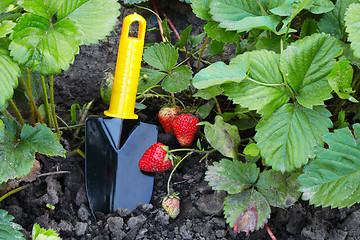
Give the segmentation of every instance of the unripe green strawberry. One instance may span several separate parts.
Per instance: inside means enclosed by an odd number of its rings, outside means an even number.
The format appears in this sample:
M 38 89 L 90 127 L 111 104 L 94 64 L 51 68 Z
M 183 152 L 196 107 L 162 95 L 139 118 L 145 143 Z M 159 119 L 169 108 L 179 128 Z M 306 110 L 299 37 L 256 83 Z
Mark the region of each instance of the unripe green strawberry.
M 168 148 L 163 144 L 158 142 L 150 146 L 145 152 L 139 162 L 138 165 L 141 170 L 148 172 L 157 172 L 164 171 L 172 167 L 172 163 L 170 159 L 167 157 L 167 153 L 164 149 L 164 148 Z
M 177 116 L 176 116 L 173 122 L 173 127 L 174 133 L 178 141 L 181 146 L 189 146 L 191 145 L 196 134 L 199 128 L 200 127 L 196 125 L 199 123 L 199 119 L 194 115 L 189 113 L 183 113 Z
M 180 199 L 176 194 L 172 194 L 174 195 L 166 196 L 162 201 L 162 206 L 167 213 L 168 213 L 170 217 L 174 219 L 175 218 L 179 215 L 180 211 Z
M 180 108 L 176 107 L 162 107 L 159 112 L 158 115 L 158 119 L 161 125 L 166 133 L 171 133 L 173 130 L 173 124 L 172 124 L 174 119 L 178 114 L 182 112 Z

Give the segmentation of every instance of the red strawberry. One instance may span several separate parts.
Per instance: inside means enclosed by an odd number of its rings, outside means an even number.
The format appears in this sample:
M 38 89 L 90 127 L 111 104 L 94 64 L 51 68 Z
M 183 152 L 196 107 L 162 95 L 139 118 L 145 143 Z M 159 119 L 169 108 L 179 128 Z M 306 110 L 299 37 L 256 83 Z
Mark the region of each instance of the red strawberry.
M 173 130 L 172 122 L 177 115 L 182 112 L 180 108 L 176 107 L 162 107 L 159 112 L 158 115 L 158 119 L 163 128 L 166 133 L 171 133 Z
M 199 119 L 196 116 L 189 113 L 183 113 L 174 118 L 173 125 L 174 133 L 180 145 L 184 146 L 188 146 L 192 144 L 194 138 L 199 128 L 200 127 L 196 125 L 199 123 Z
M 174 195 L 166 196 L 162 201 L 162 206 L 167 213 L 168 213 L 170 217 L 174 219 L 175 218 L 179 215 L 180 211 L 180 198 L 176 195 L 178 194 L 172 194 Z
M 141 170 L 148 172 L 158 172 L 166 170 L 172 167 L 172 164 L 170 160 L 167 156 L 167 151 L 163 149 L 167 147 L 163 144 L 158 142 L 150 146 L 145 152 L 139 162 L 138 165 Z

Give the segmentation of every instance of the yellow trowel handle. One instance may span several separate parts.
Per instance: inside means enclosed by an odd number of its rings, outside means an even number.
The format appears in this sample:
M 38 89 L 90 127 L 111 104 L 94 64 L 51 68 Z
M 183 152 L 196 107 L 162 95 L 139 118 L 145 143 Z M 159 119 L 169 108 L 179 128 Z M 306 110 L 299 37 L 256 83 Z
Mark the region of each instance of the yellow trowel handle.
M 139 117 L 134 113 L 136 98 L 137 88 L 140 72 L 144 43 L 146 24 L 145 18 L 135 13 L 127 16 L 123 21 L 116 66 L 112 91 L 109 110 L 104 112 L 105 116 L 127 119 L 136 119 Z M 129 37 L 129 28 L 132 23 L 137 21 L 139 24 L 138 37 Z

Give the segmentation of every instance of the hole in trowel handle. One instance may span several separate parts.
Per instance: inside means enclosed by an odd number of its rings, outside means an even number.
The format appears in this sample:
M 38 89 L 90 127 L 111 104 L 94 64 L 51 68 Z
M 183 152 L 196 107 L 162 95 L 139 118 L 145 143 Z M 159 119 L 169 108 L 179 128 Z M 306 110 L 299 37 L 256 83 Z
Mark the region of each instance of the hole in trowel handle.
M 129 34 L 128 36 L 132 38 L 137 38 L 141 37 L 139 35 L 139 27 L 140 29 L 139 22 L 137 21 L 135 21 L 131 23 L 129 29 Z

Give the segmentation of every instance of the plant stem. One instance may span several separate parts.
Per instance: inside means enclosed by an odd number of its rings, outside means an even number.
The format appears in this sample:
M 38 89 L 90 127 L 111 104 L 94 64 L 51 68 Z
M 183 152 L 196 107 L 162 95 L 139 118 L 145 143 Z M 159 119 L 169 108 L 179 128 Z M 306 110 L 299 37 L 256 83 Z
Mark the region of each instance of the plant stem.
M 157 6 L 154 0 L 151 0 L 151 2 L 154 8 L 154 10 L 157 16 L 157 21 L 158 23 L 161 36 L 163 42 L 166 42 L 166 40 L 164 36 L 163 35 L 163 30 L 160 17 L 159 18 L 159 14 L 158 11 Z
M 48 100 L 46 85 L 44 76 L 42 75 L 40 75 L 41 82 L 42 86 L 43 94 L 44 100 L 43 98 L 44 103 L 45 111 L 49 122 L 50 128 L 53 128 L 53 124 L 50 112 Z
M 45 123 L 44 122 L 38 109 L 33 98 L 32 94 L 30 93 L 26 83 L 23 77 L 21 76 L 20 75 L 20 80 L 23 85 L 24 89 L 26 92 L 29 98 L 30 102 L 30 105 L 31 103 L 33 107 L 40 122 L 43 123 Z M 30 78 L 31 80 L 30 71 L 29 69 L 26 69 L 28 81 L 29 81 Z
M 6 198 L 20 191 L 29 187 L 31 185 L 29 184 L 22 186 L 12 190 L 8 192 L 7 193 L 0 197 L 0 203 Z
M 17 107 L 15 103 L 11 98 L 9 101 L 9 102 L 11 106 L 15 112 L 15 113 L 17 117 L 20 122 L 21 125 L 23 126 L 25 124 L 21 114 Z
M 200 66 L 202 55 L 204 51 L 208 41 L 209 41 L 210 38 L 211 37 L 207 36 L 204 42 L 200 51 L 198 60 L 197 65 L 197 72 L 201 71 L 200 70 Z
M 94 100 L 93 100 L 87 104 L 84 110 L 84 112 L 83 112 L 79 121 L 78 124 L 82 124 L 84 121 L 91 106 Z M 81 128 L 80 125 L 75 131 L 74 135 L 75 135 L 76 138 Z
M 54 97 L 54 84 L 53 75 L 51 75 L 50 78 L 50 98 L 51 110 L 53 122 L 54 122 L 55 130 L 57 132 L 59 131 L 58 124 L 56 116 L 55 108 Z
M 274 235 L 267 224 L 265 224 L 265 227 L 268 233 L 272 240 L 276 240 L 276 239 Z
M 169 179 L 168 177 L 167 188 L 167 193 L 169 194 L 167 194 L 169 197 L 170 193 L 170 185 L 171 179 L 173 175 L 173 174 L 182 161 L 183 161 L 194 152 L 188 152 L 190 153 L 186 153 L 188 154 L 186 155 L 178 162 L 177 163 L 170 174 Z
M 32 91 L 31 78 L 30 71 L 27 67 L 26 69 L 27 79 L 28 84 L 27 82 L 28 91 L 26 91 L 28 95 L 29 96 L 33 96 Z M 30 101 L 30 107 L 32 118 L 33 124 L 35 127 L 36 123 L 35 112 L 33 104 Z
M 215 100 L 216 109 L 217 107 L 217 111 L 220 115 L 222 113 L 219 102 L 218 101 L 216 97 L 213 97 L 214 102 Z

